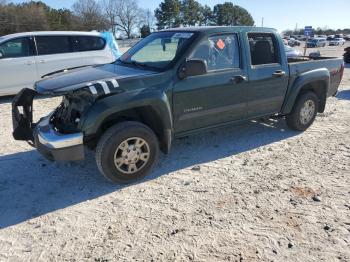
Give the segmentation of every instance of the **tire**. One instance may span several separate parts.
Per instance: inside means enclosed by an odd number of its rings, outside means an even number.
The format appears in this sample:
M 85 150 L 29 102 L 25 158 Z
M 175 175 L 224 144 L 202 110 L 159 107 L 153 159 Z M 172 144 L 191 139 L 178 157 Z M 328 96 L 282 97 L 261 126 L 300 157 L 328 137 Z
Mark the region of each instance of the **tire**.
M 154 132 L 150 128 L 139 122 L 132 122 L 130 121 L 117 124 L 108 129 L 102 136 L 99 141 L 96 150 L 96 162 L 99 169 L 103 176 L 112 182 L 124 184 L 136 181 L 145 177 L 150 172 L 158 158 L 159 152 L 159 145 L 158 140 Z M 146 156 L 148 151 L 148 157 Z
M 311 126 L 315 119 L 318 111 L 318 102 L 319 104 L 318 98 L 315 93 L 310 91 L 300 95 L 294 105 L 291 113 L 286 116 L 286 122 L 288 127 L 294 130 L 300 131 L 304 131 Z

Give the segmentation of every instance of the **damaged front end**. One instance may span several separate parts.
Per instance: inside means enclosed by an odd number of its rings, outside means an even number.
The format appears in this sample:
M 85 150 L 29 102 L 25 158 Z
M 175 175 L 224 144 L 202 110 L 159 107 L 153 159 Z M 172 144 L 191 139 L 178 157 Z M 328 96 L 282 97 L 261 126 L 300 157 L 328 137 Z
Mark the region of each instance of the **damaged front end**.
M 50 160 L 67 161 L 72 161 L 84 159 L 83 134 L 79 128 L 79 124 L 82 116 L 90 107 L 94 103 L 95 98 L 88 89 L 79 89 L 65 94 L 61 103 L 52 113 L 45 117 L 40 119 L 37 123 L 33 123 L 33 99 L 38 93 L 31 89 L 23 89 L 15 98 L 12 104 L 13 126 L 13 137 L 17 140 L 21 140 L 28 141 L 28 143 L 37 148 L 40 153 Z

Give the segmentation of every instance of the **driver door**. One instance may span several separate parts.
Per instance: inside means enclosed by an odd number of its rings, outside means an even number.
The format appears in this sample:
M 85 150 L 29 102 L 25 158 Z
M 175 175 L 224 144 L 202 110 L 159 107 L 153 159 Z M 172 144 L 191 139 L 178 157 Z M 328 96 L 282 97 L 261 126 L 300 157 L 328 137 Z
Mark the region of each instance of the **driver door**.
M 217 34 L 209 37 L 200 42 L 188 59 L 202 59 L 206 61 L 208 66 L 208 73 L 204 75 L 192 76 L 176 82 L 173 91 L 174 128 L 176 133 L 187 132 L 196 129 L 204 128 L 218 125 L 233 121 L 240 120 L 245 118 L 246 104 L 245 94 L 247 85 L 246 70 L 242 67 L 237 34 Z
M 32 38 L 28 37 L 22 37 L 9 40 L 0 44 L 0 71 L 2 76 L 0 86 L 0 95 L 6 95 L 15 94 L 23 88 L 32 88 L 34 83 L 37 79 L 37 70 L 35 60 L 34 51 L 34 47 L 33 43 Z

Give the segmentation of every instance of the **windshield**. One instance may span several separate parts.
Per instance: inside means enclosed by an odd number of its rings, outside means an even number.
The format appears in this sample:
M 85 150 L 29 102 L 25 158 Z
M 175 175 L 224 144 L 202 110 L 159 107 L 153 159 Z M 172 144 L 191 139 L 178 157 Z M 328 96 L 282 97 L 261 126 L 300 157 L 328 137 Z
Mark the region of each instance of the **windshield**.
M 117 61 L 127 64 L 131 64 L 137 66 L 149 68 L 159 70 L 163 70 L 174 61 L 177 57 L 192 40 L 194 33 L 190 32 L 158 32 L 154 33 L 142 40 L 120 57 Z

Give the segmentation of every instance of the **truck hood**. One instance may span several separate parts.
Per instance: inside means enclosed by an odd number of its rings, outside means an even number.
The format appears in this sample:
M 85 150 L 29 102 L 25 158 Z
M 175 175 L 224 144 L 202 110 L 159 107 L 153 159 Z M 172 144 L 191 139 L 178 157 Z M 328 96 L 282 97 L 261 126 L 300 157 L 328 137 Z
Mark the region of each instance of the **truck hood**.
M 119 87 L 118 80 L 127 78 L 143 76 L 156 73 L 158 72 L 135 68 L 127 66 L 124 66 L 113 63 L 113 64 L 100 65 L 96 66 L 89 66 L 77 69 L 67 70 L 62 73 L 55 74 L 49 77 L 39 81 L 35 85 L 35 90 L 41 94 L 45 94 L 58 95 L 96 84 L 101 84 L 105 87 Z

